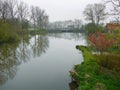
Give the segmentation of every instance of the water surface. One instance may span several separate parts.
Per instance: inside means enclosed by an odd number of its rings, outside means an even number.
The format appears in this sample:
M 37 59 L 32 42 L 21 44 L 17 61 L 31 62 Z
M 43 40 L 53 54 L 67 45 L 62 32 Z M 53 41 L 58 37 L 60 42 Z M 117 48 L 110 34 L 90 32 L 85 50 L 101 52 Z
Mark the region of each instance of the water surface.
M 83 60 L 82 54 L 78 51 L 75 48 L 76 45 L 86 45 L 85 39 L 84 35 L 80 34 L 70 33 L 64 33 L 56 34 L 53 33 L 49 34 L 32 36 L 26 36 L 22 39 L 20 43 L 12 44 L 5 44 L 0 46 L 0 90 L 75 90 L 71 88 L 71 79 L 69 74 L 69 70 L 71 70 L 75 64 L 78 64 L 82 62 Z

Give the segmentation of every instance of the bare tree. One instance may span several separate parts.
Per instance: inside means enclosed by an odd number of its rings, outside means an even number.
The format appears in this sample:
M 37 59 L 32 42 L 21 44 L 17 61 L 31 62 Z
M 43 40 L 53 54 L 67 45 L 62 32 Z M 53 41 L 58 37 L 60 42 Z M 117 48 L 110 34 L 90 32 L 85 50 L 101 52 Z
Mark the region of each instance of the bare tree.
M 40 10 L 40 13 L 38 19 L 38 24 L 40 27 L 38 28 L 42 28 L 40 29 L 45 28 L 46 28 L 46 26 L 48 22 L 48 17 L 45 12 L 44 10 Z
M 23 25 L 24 20 L 26 20 L 29 15 L 29 12 L 27 4 L 23 3 L 25 2 L 20 2 L 17 6 L 18 13 L 18 17 L 20 21 L 21 25 L 22 29 L 23 28 L 22 23 Z
M 36 11 L 37 23 L 38 28 L 41 29 L 43 25 L 43 18 L 45 11 L 40 9 L 39 7 L 36 7 Z
M 35 26 L 39 29 L 41 29 L 46 28 L 46 27 L 48 23 L 48 18 L 49 18 L 45 12 L 45 11 L 41 9 L 38 7 L 33 7 L 32 5 L 31 10 L 31 19 L 34 24 L 34 29 L 35 27 Z
M 2 1 L 3 0 L 0 0 L 0 18 L 1 18 L 3 22 L 5 22 L 8 16 L 9 11 L 8 8 L 8 4 L 6 0 Z
M 34 28 L 36 27 L 40 29 L 45 28 L 46 28 L 46 27 L 48 23 L 48 18 L 49 18 L 45 12 L 45 11 L 41 9 L 38 7 L 31 6 L 30 13 L 29 11 L 29 9 L 26 3 L 22 2 L 23 1 L 13 0 L 0 0 L 0 21 L 6 22 L 4 21 L 8 20 L 12 22 L 9 22 L 11 25 L 16 23 L 16 25 L 13 26 L 16 26 L 17 25 L 18 27 L 23 29 L 25 27 L 28 25 L 28 21 L 29 17 L 30 16 L 31 20 L 34 24 Z M 13 21 L 16 20 L 15 22 Z M 30 14 L 29 16 L 29 12 Z
M 101 23 L 99 22 L 105 20 L 106 16 L 105 9 L 106 8 L 105 5 L 101 4 L 94 4 L 94 9 L 95 11 L 94 12 L 96 20 L 95 18 L 96 22 L 96 24 L 99 25 Z
M 48 15 L 44 15 L 43 20 L 43 28 L 45 28 L 46 29 L 48 25 L 49 21 L 49 16 Z
M 118 23 L 119 21 L 120 23 L 120 0 L 104 0 L 106 4 L 110 4 L 112 7 L 111 12 L 110 10 L 109 15 L 113 15 Z
M 89 21 L 91 21 L 91 23 L 95 23 L 94 12 L 93 5 L 89 4 L 88 4 L 84 11 L 85 12 L 83 12 L 86 17 L 85 19 Z
M 32 21 L 34 25 L 34 30 L 36 26 L 36 20 L 37 22 L 36 17 L 36 8 L 33 6 L 31 6 L 31 11 L 30 9 L 31 13 L 31 21 Z
M 12 21 L 14 21 L 14 19 L 17 13 L 17 1 L 15 0 L 9 0 L 7 1 L 8 3 L 8 7 L 10 15 L 11 22 Z
M 2 16 L 2 3 L 4 3 L 0 0 L 0 20 Z
M 84 11 L 85 12 L 83 12 L 86 17 L 86 20 L 90 21 L 90 22 L 95 24 L 98 25 L 99 25 L 101 21 L 102 21 L 106 18 L 105 7 L 106 9 L 105 5 L 101 4 L 91 4 L 87 5 L 87 6 Z

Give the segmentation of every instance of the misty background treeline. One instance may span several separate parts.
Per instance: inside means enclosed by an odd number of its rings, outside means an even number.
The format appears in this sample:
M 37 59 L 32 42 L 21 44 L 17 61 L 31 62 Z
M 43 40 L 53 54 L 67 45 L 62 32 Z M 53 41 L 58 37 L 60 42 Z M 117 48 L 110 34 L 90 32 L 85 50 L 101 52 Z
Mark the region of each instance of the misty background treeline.
M 71 32 L 76 32 L 76 30 L 79 32 L 85 32 L 87 34 L 98 32 L 98 31 L 105 32 L 107 31 L 105 27 L 107 23 L 115 23 L 119 24 L 120 22 L 120 0 L 104 0 L 99 3 L 95 3 L 86 5 L 85 9 L 84 7 L 83 15 L 85 19 L 85 23 L 81 22 L 83 21 L 79 19 L 72 20 L 58 21 L 50 23 L 49 22 L 48 28 L 51 32 L 53 29 L 54 33 L 56 30 L 57 32 L 60 31 L 64 31 L 68 32 L 73 31 Z
M 112 22 L 119 23 L 120 21 L 120 1 L 118 0 L 104 0 L 104 2 L 92 4 L 88 4 L 84 10 L 83 13 L 86 22 L 88 23 L 84 24 L 80 19 L 61 21 L 58 21 L 50 23 L 49 22 L 49 17 L 45 11 L 46 10 L 44 10 L 37 6 L 28 6 L 25 2 L 18 0 L 0 0 L 0 43 L 6 42 L 17 41 L 19 36 L 19 34 L 27 33 L 32 31 L 33 33 L 36 29 L 36 31 L 48 29 L 50 31 L 62 31 L 69 32 L 70 30 L 73 32 L 77 30 L 78 31 L 82 30 L 81 31 L 90 34 L 88 33 L 93 33 L 99 31 L 105 32 L 105 23 L 104 23 L 109 16 L 111 17 L 112 16 L 114 17 Z M 110 6 L 108 4 L 110 3 L 111 7 L 114 7 L 111 9 L 110 7 L 109 12 L 106 9 L 106 7 Z
M 18 40 L 18 34 L 23 33 L 27 33 L 28 28 L 32 26 L 33 28 L 38 29 L 42 29 L 46 28 L 47 23 L 48 25 L 49 19 L 49 18 L 45 11 L 46 10 L 44 10 L 37 6 L 30 6 L 30 7 L 25 3 L 23 1 L 15 0 L 0 0 L 0 43 L 5 42 L 14 41 Z

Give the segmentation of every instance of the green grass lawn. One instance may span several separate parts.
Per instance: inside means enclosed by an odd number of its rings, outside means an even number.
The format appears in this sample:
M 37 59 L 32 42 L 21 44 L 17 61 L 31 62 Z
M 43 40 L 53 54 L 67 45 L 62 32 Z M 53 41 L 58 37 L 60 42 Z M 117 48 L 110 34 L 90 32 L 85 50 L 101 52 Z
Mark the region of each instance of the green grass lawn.
M 70 75 L 76 80 L 77 80 L 77 81 L 79 85 L 78 90 L 120 90 L 120 56 L 116 55 L 112 55 L 96 54 L 92 54 L 92 49 L 90 47 L 82 46 L 77 46 L 76 48 L 82 51 L 84 59 L 84 60 L 81 64 L 77 65 L 75 65 L 74 69 L 76 73 L 74 75 Z

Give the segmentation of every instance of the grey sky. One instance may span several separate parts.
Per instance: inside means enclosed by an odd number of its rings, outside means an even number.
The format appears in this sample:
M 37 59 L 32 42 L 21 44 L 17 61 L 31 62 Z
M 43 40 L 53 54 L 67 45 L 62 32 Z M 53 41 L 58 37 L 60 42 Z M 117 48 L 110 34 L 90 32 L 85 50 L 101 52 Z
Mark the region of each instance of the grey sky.
M 49 16 L 50 21 L 66 20 L 73 19 L 71 20 L 76 19 L 80 19 L 84 20 L 83 13 L 83 11 L 87 4 L 96 3 L 98 3 L 102 1 L 103 0 L 25 0 L 23 1 L 30 5 L 39 6 L 40 8 L 45 10 Z

